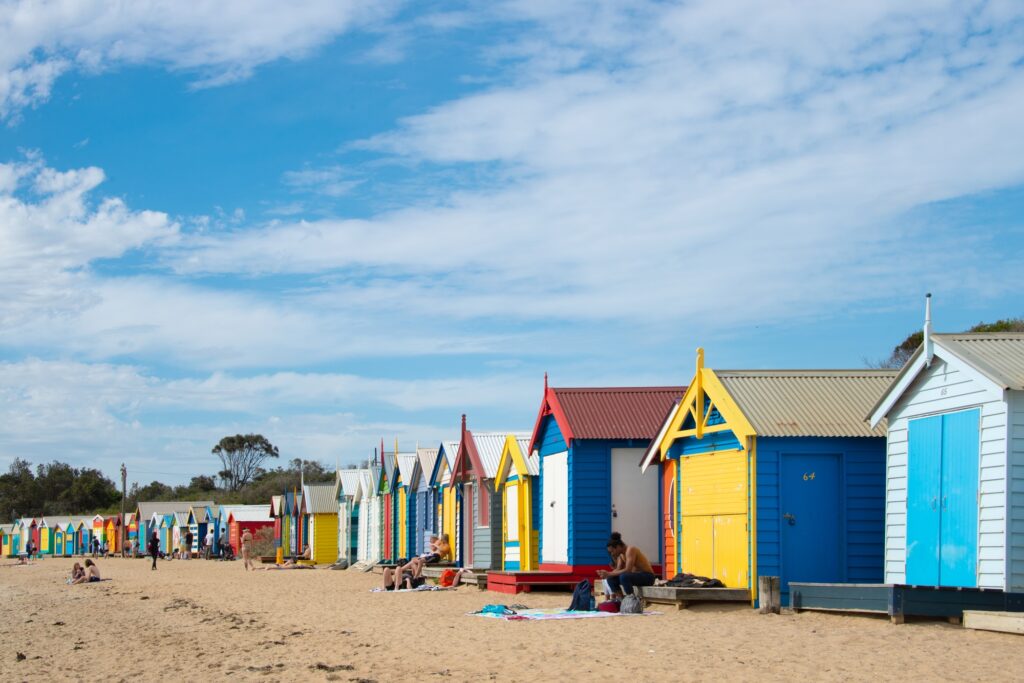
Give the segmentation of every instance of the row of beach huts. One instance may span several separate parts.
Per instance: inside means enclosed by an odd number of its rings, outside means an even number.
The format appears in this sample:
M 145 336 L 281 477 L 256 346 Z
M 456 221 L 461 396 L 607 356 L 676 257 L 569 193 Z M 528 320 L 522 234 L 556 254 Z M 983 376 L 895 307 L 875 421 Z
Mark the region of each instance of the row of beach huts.
M 97 548 L 112 554 L 128 553 L 134 549 L 137 554 L 146 554 L 147 541 L 155 531 L 158 537 L 161 552 L 167 555 L 180 551 L 188 533 L 192 534 L 191 548 L 185 550 L 194 556 L 200 553 L 209 532 L 213 532 L 213 548 L 219 547 L 224 538 L 237 553 L 239 540 L 243 531 L 248 528 L 255 533 L 261 529 L 274 527 L 268 505 L 217 505 L 211 501 L 143 502 L 133 511 L 124 515 L 62 516 L 26 517 L 0 527 L 0 543 L 3 556 L 25 555 L 31 545 L 37 557 L 53 556 L 62 557 L 93 554 Z
M 606 541 L 614 530 L 658 564 L 665 579 L 683 573 L 718 579 L 730 590 L 722 593 L 757 602 L 759 576 L 780 577 L 781 602 L 800 608 L 832 608 L 941 616 L 968 607 L 1023 610 L 1024 558 L 1024 333 L 933 334 L 926 321 L 924 342 L 901 370 L 718 370 L 706 367 L 699 349 L 694 373 L 685 387 L 559 388 L 546 385 L 532 431 L 472 431 L 463 419 L 459 438 L 428 448 L 382 450 L 368 468 L 339 472 L 339 528 L 348 542 L 342 553 L 348 561 L 395 562 L 424 552 L 430 534 L 448 533 L 457 564 L 485 574 L 488 589 L 512 593 L 545 585 L 569 585 L 609 565 Z M 281 500 L 283 507 L 301 507 L 300 500 Z
M 924 342 L 901 370 L 718 370 L 705 366 L 703 350 L 698 350 L 694 374 L 686 385 L 654 387 L 558 388 L 546 381 L 532 431 L 472 431 L 463 415 L 458 438 L 421 449 L 379 448 L 364 468 L 338 470 L 335 483 L 307 485 L 273 498 L 258 523 L 273 526 L 278 561 L 308 553 L 310 563 L 391 563 L 426 552 L 429 535 L 448 534 L 457 566 L 472 568 L 491 590 L 512 593 L 543 587 L 568 586 L 608 566 L 607 538 L 614 531 L 644 552 L 666 579 L 681 573 L 719 579 L 727 589 L 721 595 L 758 603 L 758 577 L 779 577 L 782 603 L 798 607 L 951 616 L 970 606 L 1024 611 L 1024 509 L 1024 333 L 933 334 L 926 315 Z M 140 505 L 129 525 L 143 519 L 172 545 L 177 530 L 212 522 L 218 534 L 229 533 L 230 512 L 194 502 L 187 509 L 149 510 Z M 109 535 L 111 527 L 95 521 L 77 528 Z M 64 543 L 81 543 L 73 525 L 64 529 Z

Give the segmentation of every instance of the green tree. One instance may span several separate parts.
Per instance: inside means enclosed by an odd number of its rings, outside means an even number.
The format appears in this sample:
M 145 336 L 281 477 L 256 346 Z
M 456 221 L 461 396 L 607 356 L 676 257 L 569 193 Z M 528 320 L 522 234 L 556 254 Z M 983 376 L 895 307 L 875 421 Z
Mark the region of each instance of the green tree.
M 889 357 L 876 363 L 868 364 L 881 368 L 899 369 L 903 367 L 923 341 L 923 331 L 919 330 L 909 335 L 895 347 Z M 998 320 L 992 323 L 979 322 L 966 331 L 970 333 L 1003 332 L 1024 332 L 1024 318 L 1017 317 Z
M 210 451 L 220 459 L 222 469 L 218 474 L 228 491 L 237 491 L 248 483 L 263 471 L 262 464 L 269 458 L 279 458 L 278 449 L 263 436 L 258 434 L 237 435 L 225 437 Z

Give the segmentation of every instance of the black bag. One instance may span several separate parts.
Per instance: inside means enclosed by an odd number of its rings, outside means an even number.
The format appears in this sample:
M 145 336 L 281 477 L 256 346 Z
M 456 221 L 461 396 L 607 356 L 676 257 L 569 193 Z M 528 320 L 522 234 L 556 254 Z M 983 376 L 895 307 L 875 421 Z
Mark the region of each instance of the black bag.
M 577 584 L 573 592 L 572 599 L 569 609 L 571 611 L 592 611 L 591 604 L 591 586 L 589 580 L 584 579 Z

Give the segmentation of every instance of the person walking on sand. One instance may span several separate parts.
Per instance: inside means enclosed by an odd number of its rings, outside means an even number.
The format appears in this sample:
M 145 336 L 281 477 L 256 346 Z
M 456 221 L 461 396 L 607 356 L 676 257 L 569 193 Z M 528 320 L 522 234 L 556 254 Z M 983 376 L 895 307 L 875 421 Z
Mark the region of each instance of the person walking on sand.
M 253 541 L 253 537 L 249 529 L 245 529 L 241 537 L 241 550 L 243 561 L 243 566 L 246 571 L 248 571 L 253 568 L 251 557 Z
M 186 559 L 191 559 L 191 554 L 193 541 L 194 537 L 190 530 L 185 533 L 185 553 Z
M 152 563 L 151 570 L 157 570 L 157 561 L 159 553 L 159 544 L 158 533 L 154 530 L 148 542 L 148 551 L 152 558 Z
M 205 540 L 205 559 L 207 560 L 211 559 L 211 556 L 214 550 L 214 534 L 211 528 L 207 533 Z

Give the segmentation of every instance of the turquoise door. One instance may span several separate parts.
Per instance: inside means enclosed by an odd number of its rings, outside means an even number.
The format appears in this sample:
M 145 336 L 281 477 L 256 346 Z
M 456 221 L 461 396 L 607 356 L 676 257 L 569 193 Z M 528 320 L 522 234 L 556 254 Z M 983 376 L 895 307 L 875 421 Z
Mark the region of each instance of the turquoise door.
M 781 498 L 782 564 L 780 581 L 783 594 L 788 592 L 789 581 L 815 582 L 840 582 L 845 580 L 842 560 L 841 469 L 838 454 L 782 454 Z
M 909 425 L 907 511 L 907 557 L 906 582 L 913 585 L 976 587 L 977 563 L 979 434 L 980 411 L 976 409 L 912 420 Z

